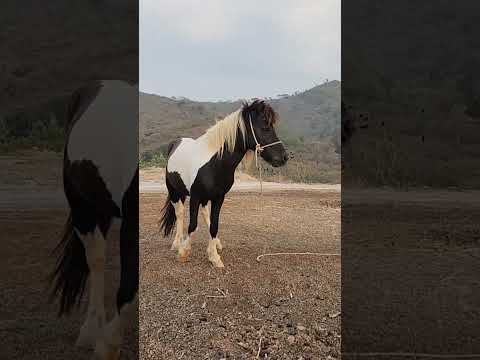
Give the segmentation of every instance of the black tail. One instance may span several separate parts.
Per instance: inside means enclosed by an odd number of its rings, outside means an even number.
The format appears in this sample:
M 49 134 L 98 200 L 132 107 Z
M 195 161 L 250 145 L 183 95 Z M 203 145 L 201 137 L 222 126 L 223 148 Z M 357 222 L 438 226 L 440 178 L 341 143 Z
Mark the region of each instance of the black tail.
M 160 228 L 164 230 L 164 236 L 166 237 L 170 235 L 176 223 L 176 216 L 175 209 L 171 202 L 171 198 L 169 194 L 163 208 L 162 209 L 162 216 L 160 222 Z
M 51 296 L 52 299 L 60 294 L 60 304 L 59 315 L 66 314 L 70 312 L 74 305 L 78 305 L 84 292 L 87 278 L 89 274 L 89 270 L 84 247 L 76 232 L 74 231 L 71 213 L 65 225 L 64 235 L 61 241 L 54 250 L 54 254 L 63 251 L 57 262 L 56 267 L 51 277 L 51 281 L 55 283 Z

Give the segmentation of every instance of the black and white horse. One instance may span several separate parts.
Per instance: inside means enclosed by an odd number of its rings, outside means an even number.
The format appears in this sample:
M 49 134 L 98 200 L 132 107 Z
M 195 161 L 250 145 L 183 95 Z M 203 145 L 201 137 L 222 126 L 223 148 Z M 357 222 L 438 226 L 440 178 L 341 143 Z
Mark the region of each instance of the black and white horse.
M 76 345 L 94 347 L 96 359 L 114 359 L 118 357 L 122 340 L 122 334 L 129 315 L 137 310 L 139 273 L 138 208 L 138 87 L 122 81 L 99 81 L 90 84 L 77 91 L 72 98 L 64 157 L 63 171 L 64 189 L 70 208 L 70 213 L 63 238 L 56 250 L 62 251 L 53 274 L 54 288 L 53 295 L 60 296 L 60 314 L 68 313 L 81 300 L 88 276 L 90 276 L 87 317 L 80 331 Z M 114 219 L 121 220 L 120 239 L 121 278 L 116 300 L 117 310 L 113 319 L 107 325 L 104 304 L 104 277 L 106 261 L 106 239 Z
M 166 171 L 166 184 L 168 191 L 168 197 L 162 212 L 161 227 L 167 237 L 177 222 L 175 238 L 172 245 L 172 250 L 177 250 L 181 261 L 187 261 L 191 253 L 191 243 L 193 234 L 197 227 L 197 219 L 200 206 L 205 222 L 209 228 L 211 237 L 207 249 L 208 259 L 216 267 L 225 267 L 216 249 L 222 250 L 223 246 L 217 236 L 220 212 L 225 196 L 233 185 L 235 168 L 243 161 L 249 163 L 254 155 L 259 153 L 264 160 L 276 167 L 284 165 L 289 160 L 285 149 L 275 132 L 274 125 L 277 120 L 277 115 L 272 107 L 263 101 L 256 100 L 251 103 L 246 103 L 239 109 L 218 122 L 197 139 L 181 138 L 171 143 L 168 148 L 168 159 Z M 190 196 L 190 222 L 188 228 L 188 235 L 184 238 L 183 232 L 184 214 L 184 204 L 187 196 Z M 207 209 L 210 201 L 211 209 Z

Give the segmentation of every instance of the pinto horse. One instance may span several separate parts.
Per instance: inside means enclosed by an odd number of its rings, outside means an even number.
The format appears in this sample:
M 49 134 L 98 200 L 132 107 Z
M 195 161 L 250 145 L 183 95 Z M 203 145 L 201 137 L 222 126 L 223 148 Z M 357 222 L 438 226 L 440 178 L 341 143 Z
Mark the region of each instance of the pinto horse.
M 244 160 L 247 164 L 259 153 L 263 159 L 275 167 L 283 166 L 289 158 L 282 143 L 277 137 L 274 127 L 277 120 L 277 115 L 270 105 L 260 100 L 256 100 L 251 103 L 244 103 L 242 107 L 218 122 L 197 139 L 185 138 L 178 139 L 170 144 L 167 151 L 166 184 L 168 191 L 168 196 L 162 211 L 161 226 L 165 237 L 170 235 L 176 223 L 176 233 L 171 250 L 177 250 L 181 262 L 186 262 L 191 253 L 192 236 L 197 227 L 197 219 L 200 206 L 205 221 L 209 229 L 211 237 L 207 249 L 208 259 L 215 267 L 222 268 L 224 265 L 217 250 L 222 250 L 223 246 L 217 236 L 220 212 L 225 196 L 233 185 L 235 168 Z M 184 238 L 183 232 L 184 212 L 184 204 L 187 196 L 190 196 L 190 222 L 188 228 L 188 235 Z M 212 210 L 207 209 L 210 201 Z
M 54 287 L 52 295 L 60 297 L 60 315 L 67 313 L 80 302 L 89 276 L 89 300 L 86 320 L 80 330 L 77 346 L 95 347 L 95 357 L 99 359 L 118 359 L 124 329 L 128 318 L 137 309 L 139 272 L 138 209 L 138 87 L 122 81 L 99 81 L 91 83 L 74 93 L 70 108 L 67 131 L 67 139 L 64 151 L 63 174 L 64 190 L 70 209 L 63 238 L 56 250 L 62 252 L 52 276 Z M 106 239 L 114 219 L 121 220 L 120 239 L 121 278 L 116 300 L 117 307 L 114 318 L 107 325 L 104 304 L 104 276 L 106 260 Z

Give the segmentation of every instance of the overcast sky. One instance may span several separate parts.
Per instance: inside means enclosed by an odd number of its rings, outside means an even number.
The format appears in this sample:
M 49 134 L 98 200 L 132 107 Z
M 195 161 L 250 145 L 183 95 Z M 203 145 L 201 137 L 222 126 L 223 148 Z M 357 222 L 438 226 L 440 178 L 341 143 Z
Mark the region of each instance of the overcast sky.
M 140 0 L 140 91 L 167 96 L 184 96 L 194 100 L 222 100 L 258 97 L 273 97 L 279 94 L 304 90 L 327 80 L 340 80 L 341 63 L 340 20 L 341 0 Z

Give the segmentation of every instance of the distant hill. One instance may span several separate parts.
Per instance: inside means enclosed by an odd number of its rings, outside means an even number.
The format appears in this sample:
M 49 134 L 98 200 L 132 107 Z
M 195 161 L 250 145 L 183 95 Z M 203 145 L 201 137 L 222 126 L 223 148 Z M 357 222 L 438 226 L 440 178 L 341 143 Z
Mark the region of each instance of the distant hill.
M 182 136 L 197 137 L 203 133 L 205 129 L 215 123 L 215 118 L 219 119 L 239 108 L 241 104 L 240 100 L 233 102 L 198 102 L 183 98 L 178 99 L 143 93 L 140 93 L 140 129 L 140 152 L 164 150 L 167 144 L 176 137 Z M 278 112 L 281 118 L 279 132 L 293 142 L 297 139 L 308 142 L 324 140 L 333 136 L 337 136 L 340 125 L 340 105 L 341 83 L 337 81 L 331 81 L 308 90 L 291 95 L 283 94 L 274 99 L 266 99 Z

